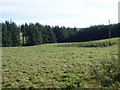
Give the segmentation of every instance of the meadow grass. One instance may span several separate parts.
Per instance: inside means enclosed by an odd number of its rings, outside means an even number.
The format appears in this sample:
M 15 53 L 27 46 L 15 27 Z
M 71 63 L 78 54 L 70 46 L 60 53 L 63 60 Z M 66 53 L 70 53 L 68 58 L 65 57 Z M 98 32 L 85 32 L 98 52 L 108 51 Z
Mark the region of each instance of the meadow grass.
M 81 47 L 76 47 L 76 45 L 77 44 L 81 44 L 81 42 L 77 43 L 62 43 L 48 44 L 34 46 L 24 47 L 3 47 L 2 62 L 2 69 L 3 73 L 2 75 L 3 80 L 2 85 L 3 83 L 3 88 L 31 88 L 29 87 L 38 88 L 83 88 L 104 87 L 120 87 L 120 82 L 118 79 L 119 72 L 116 72 L 116 68 L 113 67 L 117 65 L 116 63 L 115 65 L 115 60 L 119 60 L 117 56 L 118 52 L 117 38 L 110 39 L 115 43 L 115 44 L 111 46 L 103 47 L 85 47 L 79 46 Z M 106 40 L 94 41 L 91 43 L 102 42 L 107 42 L 108 40 L 107 38 Z M 75 46 L 69 46 L 73 44 L 75 45 Z M 65 45 L 70 45 L 67 47 L 63 45 Z

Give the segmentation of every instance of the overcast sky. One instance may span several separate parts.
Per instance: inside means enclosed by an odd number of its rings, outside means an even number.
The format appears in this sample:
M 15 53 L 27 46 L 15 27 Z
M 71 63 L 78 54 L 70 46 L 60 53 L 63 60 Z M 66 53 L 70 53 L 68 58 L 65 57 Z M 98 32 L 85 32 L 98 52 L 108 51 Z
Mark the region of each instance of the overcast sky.
M 16 21 L 14 22 L 18 24 L 16 25 L 24 24 L 25 22 L 29 23 L 30 22 L 38 22 L 44 25 L 46 24 L 49 25 L 53 26 L 57 25 L 61 26 L 83 28 L 83 27 L 87 27 L 92 25 L 107 24 L 109 19 L 111 20 L 111 23 L 117 23 L 118 21 L 118 1 L 120 0 L 0 0 L 0 20 L 2 21 L 9 20 Z

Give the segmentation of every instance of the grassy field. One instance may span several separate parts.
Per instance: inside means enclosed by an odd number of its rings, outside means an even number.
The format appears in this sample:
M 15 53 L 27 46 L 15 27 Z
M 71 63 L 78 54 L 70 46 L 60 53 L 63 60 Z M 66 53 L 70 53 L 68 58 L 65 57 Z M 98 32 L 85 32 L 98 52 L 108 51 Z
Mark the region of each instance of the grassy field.
M 23 47 L 3 47 L 2 61 L 3 65 L 2 64 L 3 75 L 2 73 L 3 79 L 3 88 L 31 88 L 29 87 L 38 88 L 83 88 L 104 87 L 120 87 L 119 73 L 117 70 L 117 64 L 118 56 L 117 58 L 118 50 L 117 38 L 114 38 L 110 41 L 113 43 L 111 47 L 105 44 L 100 44 L 103 43 L 108 43 L 108 38 L 107 40 L 103 40 L 83 43 L 84 42 L 78 43 L 63 43 L 47 44 L 35 46 Z M 99 46 L 95 44 L 100 43 Z

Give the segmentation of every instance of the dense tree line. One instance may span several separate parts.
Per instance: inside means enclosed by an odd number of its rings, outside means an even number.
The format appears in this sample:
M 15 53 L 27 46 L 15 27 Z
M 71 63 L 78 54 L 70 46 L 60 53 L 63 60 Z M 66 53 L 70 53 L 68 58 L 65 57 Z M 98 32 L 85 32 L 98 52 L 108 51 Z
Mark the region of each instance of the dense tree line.
M 2 46 L 8 47 L 11 46 L 19 46 L 20 44 L 20 34 L 19 36 L 20 32 L 20 28 L 18 28 L 16 24 L 14 22 L 10 22 L 6 21 L 5 23 L 2 23 Z M 0 24 L 1 24 L 1 23 L 0 22 Z
M 87 27 L 89 28 L 77 29 L 76 27 L 72 28 L 67 28 L 63 26 L 63 27 L 56 26 L 52 27 L 48 25 L 42 25 L 38 23 L 33 24 L 33 23 L 26 24 L 28 23 L 26 23 L 20 26 L 18 26 L 13 22 L 9 22 L 7 21 L 3 23 L 0 23 L 2 26 L 2 46 L 8 47 L 9 46 L 14 46 L 27 45 L 25 46 L 32 45 L 37 45 L 47 43 L 51 43 L 72 42 L 82 42 L 94 40 L 105 39 L 109 38 L 109 29 L 111 32 L 111 38 L 114 37 L 119 37 L 120 35 L 120 24 L 102 25 Z
M 113 24 L 109 25 L 104 25 L 92 26 L 87 28 L 83 28 L 85 29 L 79 31 L 76 36 L 77 36 L 77 41 L 84 41 L 82 42 L 87 41 L 96 40 L 105 39 L 109 38 L 109 29 L 110 31 L 110 36 L 111 38 L 115 37 L 119 37 L 120 35 L 120 24 Z

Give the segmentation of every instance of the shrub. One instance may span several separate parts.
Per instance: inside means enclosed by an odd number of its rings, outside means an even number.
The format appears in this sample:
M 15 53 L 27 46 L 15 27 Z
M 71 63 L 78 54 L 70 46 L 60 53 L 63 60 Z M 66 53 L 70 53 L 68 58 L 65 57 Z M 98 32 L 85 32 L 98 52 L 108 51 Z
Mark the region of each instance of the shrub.
M 97 81 L 101 83 L 101 86 L 106 87 L 110 87 L 114 85 L 114 87 L 117 87 L 119 85 L 120 86 L 120 74 L 119 69 L 120 71 L 120 65 L 119 67 L 118 62 L 119 60 L 113 56 L 112 52 L 111 55 L 111 60 L 101 60 L 99 64 L 98 63 L 96 64 L 92 63 L 95 65 L 90 65 L 91 70 L 90 74 L 91 73 L 92 78 L 97 80 Z M 116 84 L 116 82 L 119 82 L 119 83 Z
M 113 45 L 117 44 L 117 41 L 111 41 L 110 45 L 109 45 L 109 41 L 92 41 L 88 42 L 83 42 L 72 44 L 64 44 L 56 46 L 58 47 L 105 47 Z

